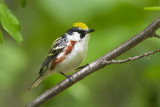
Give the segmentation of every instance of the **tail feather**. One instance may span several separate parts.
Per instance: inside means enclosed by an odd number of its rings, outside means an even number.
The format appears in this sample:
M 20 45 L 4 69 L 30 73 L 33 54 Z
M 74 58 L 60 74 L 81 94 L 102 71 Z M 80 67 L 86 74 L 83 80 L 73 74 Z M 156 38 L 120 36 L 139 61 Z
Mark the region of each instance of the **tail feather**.
M 31 89 L 38 86 L 42 81 L 44 78 L 41 74 L 31 85 L 28 89 L 30 90 Z

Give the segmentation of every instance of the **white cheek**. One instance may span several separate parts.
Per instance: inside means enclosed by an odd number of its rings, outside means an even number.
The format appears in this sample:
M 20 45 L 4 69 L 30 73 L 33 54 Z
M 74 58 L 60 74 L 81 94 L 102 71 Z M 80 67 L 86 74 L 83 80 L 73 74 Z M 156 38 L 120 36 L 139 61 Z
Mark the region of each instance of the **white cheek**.
M 79 41 L 80 39 L 80 34 L 76 32 L 73 32 L 72 36 L 68 35 L 68 39 L 70 40 Z

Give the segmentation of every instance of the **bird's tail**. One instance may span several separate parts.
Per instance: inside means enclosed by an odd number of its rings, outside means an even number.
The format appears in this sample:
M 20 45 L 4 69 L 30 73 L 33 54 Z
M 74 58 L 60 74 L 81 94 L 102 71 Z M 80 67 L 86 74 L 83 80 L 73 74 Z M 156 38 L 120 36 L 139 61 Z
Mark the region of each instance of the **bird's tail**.
M 28 89 L 30 90 L 31 89 L 38 86 L 42 81 L 44 78 L 44 76 L 40 75 L 31 85 Z

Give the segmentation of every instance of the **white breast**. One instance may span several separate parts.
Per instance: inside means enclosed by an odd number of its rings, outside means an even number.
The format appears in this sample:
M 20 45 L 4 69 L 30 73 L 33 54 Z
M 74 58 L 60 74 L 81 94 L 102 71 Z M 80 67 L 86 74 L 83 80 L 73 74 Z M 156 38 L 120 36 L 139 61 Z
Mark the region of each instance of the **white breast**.
M 87 54 L 88 46 L 89 36 L 88 34 L 85 38 L 77 42 L 74 47 L 71 53 L 67 55 L 64 61 L 56 65 L 56 66 L 53 70 L 53 72 L 60 72 L 67 73 L 72 72 L 81 65 L 81 64 L 84 60 Z

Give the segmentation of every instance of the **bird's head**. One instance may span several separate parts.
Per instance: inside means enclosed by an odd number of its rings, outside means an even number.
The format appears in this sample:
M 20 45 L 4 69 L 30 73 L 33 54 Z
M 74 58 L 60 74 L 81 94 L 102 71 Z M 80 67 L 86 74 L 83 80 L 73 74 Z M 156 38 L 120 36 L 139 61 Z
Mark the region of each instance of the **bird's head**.
M 85 23 L 79 22 L 77 22 L 73 24 L 72 28 L 67 31 L 67 34 L 72 35 L 74 35 L 74 38 L 82 39 L 86 37 L 87 36 L 89 36 L 89 32 L 90 33 L 96 30 L 92 29 L 89 29 L 87 25 Z
M 87 25 L 85 23 L 79 22 L 77 22 L 73 24 L 73 28 L 77 28 L 77 29 L 86 31 L 86 33 L 90 33 L 96 30 L 92 29 L 89 29 Z

